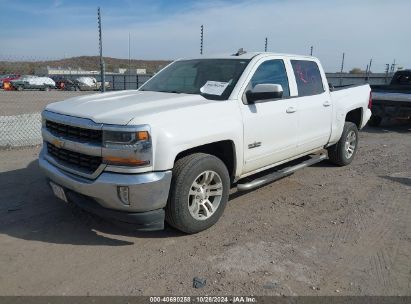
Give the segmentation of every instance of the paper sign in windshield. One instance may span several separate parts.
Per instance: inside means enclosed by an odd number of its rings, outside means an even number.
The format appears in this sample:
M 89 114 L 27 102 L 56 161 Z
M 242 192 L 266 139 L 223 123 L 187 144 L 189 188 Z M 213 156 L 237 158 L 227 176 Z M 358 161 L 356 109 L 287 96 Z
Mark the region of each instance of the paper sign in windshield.
M 227 87 L 229 84 L 229 82 L 208 81 L 207 81 L 205 85 L 204 86 L 200 88 L 200 92 L 204 94 L 214 95 L 218 95 L 218 96 L 222 95 L 224 91 Z

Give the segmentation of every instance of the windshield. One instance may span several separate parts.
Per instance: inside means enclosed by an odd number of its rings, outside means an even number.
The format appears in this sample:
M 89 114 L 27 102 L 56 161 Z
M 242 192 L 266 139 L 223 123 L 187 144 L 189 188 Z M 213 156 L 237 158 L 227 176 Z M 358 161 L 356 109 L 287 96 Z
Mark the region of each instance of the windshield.
M 176 61 L 149 80 L 140 90 L 143 91 L 169 92 L 173 93 L 200 94 L 209 99 L 223 100 L 228 98 L 245 68 L 250 60 L 230 59 L 197 59 L 195 60 L 190 60 Z

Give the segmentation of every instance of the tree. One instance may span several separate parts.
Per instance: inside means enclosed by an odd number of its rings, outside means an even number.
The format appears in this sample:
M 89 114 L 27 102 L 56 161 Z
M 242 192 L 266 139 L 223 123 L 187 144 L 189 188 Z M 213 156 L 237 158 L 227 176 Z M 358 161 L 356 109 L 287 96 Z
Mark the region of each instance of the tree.
M 348 72 L 351 74 L 363 74 L 366 72 L 360 68 L 356 68 L 356 67 L 352 69 Z

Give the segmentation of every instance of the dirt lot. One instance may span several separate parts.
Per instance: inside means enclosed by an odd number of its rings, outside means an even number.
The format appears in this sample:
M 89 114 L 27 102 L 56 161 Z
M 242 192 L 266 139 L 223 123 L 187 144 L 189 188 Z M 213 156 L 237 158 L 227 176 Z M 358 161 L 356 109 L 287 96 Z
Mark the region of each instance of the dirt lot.
M 39 149 L 0 151 L 0 295 L 7 295 L 192 295 L 196 294 L 209 295 L 237 294 L 272 295 L 411 295 L 411 125 L 386 125 L 379 129 L 369 128 L 361 132 L 360 150 L 354 162 L 348 167 L 340 168 L 324 163 L 308 168 L 256 191 L 244 194 L 233 193 L 224 215 L 216 226 L 196 235 L 183 235 L 168 227 L 165 231 L 145 233 L 121 229 L 90 216 L 54 198 L 37 166 L 36 160 Z M 192 281 L 195 276 L 207 279 L 207 285 L 201 289 L 193 289 Z
M 62 91 L 54 90 L 47 92 L 30 90 L 32 91 L 8 91 L 0 90 L 0 116 L 5 116 L 41 112 L 48 103 L 64 100 L 74 96 L 90 94 L 96 93 L 91 91 L 78 92 Z

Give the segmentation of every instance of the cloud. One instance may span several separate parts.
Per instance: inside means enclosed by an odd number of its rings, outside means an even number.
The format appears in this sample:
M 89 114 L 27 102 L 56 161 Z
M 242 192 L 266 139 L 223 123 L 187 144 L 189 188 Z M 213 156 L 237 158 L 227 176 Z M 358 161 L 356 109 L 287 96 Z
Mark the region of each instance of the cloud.
M 314 55 L 321 59 L 327 71 L 335 71 L 339 69 L 342 52 L 346 54 L 346 68 L 359 67 L 364 68 L 372 57 L 374 70 L 382 71 L 386 63 L 391 63 L 394 57 L 400 65 L 411 66 L 411 58 L 408 53 L 411 48 L 411 39 L 405 39 L 408 23 L 408 13 L 411 9 L 411 1 L 348 0 L 344 1 L 328 1 L 324 0 L 310 1 L 284 0 L 282 1 L 242 1 L 233 3 L 228 1 L 210 1 L 196 2 L 185 8 L 162 11 L 161 6 L 148 6 L 107 9 L 103 8 L 103 33 L 104 55 L 109 56 L 127 58 L 128 54 L 128 33 L 131 33 L 133 58 L 157 59 L 169 59 L 199 55 L 200 24 L 204 24 L 205 29 L 204 46 L 205 53 L 230 53 L 242 47 L 250 51 L 262 51 L 264 47 L 264 40 L 267 36 L 269 51 L 290 53 L 309 54 L 310 45 L 314 45 Z M 65 5 L 55 8 L 54 13 L 59 12 L 57 18 L 69 20 L 64 26 L 35 28 L 17 31 L 15 35 L 5 37 L 0 35 L 3 53 L 18 56 L 56 57 L 97 54 L 98 48 L 95 8 L 81 11 L 82 17 L 64 15 Z

